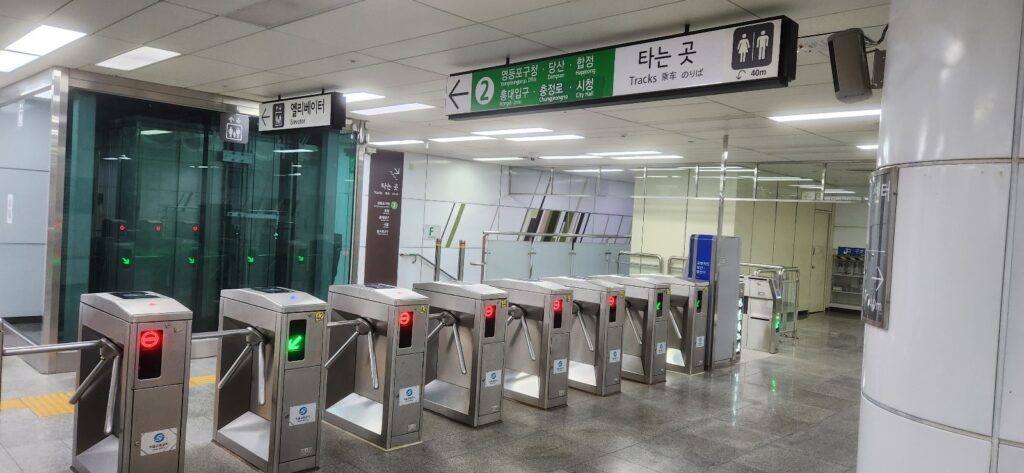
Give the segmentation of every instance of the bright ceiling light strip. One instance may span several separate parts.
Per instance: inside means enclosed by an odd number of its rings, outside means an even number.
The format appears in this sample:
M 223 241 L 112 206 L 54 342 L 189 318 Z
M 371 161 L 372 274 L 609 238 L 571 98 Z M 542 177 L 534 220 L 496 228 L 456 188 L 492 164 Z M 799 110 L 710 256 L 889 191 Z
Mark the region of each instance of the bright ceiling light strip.
M 878 109 L 870 109 L 868 110 L 860 110 L 804 114 L 773 116 L 767 117 L 773 121 L 782 122 L 817 120 L 860 117 L 875 116 L 880 116 L 882 110 Z
M 385 98 L 385 96 L 364 92 L 353 92 L 351 93 L 343 93 L 347 104 L 379 99 Z
M 473 158 L 474 161 L 485 162 L 494 162 L 513 161 L 517 161 L 525 159 L 521 157 L 492 157 L 490 158 Z
M 624 169 L 614 168 L 607 168 L 603 169 L 595 168 L 593 169 L 572 169 L 566 170 L 566 172 L 585 173 L 597 173 L 616 172 L 620 172 Z
M 5 48 L 6 50 L 39 56 L 43 56 L 85 36 L 85 33 L 46 25 L 42 25 L 33 30 Z
M 683 159 L 684 157 L 680 155 L 657 155 L 655 156 L 620 156 L 610 158 L 616 160 L 666 160 Z
M 601 158 L 588 155 L 552 155 L 550 156 L 540 156 L 539 159 L 546 160 L 566 160 L 589 159 L 601 159 Z
M 369 145 L 380 146 L 392 146 L 399 145 L 420 144 L 425 143 L 421 140 L 409 139 L 406 140 L 394 140 L 390 141 L 370 142 Z
M 638 156 L 659 155 L 662 153 L 658 151 L 622 151 L 620 152 L 608 152 L 586 153 L 595 156 Z
M 769 182 L 800 182 L 813 181 L 809 178 L 791 177 L 782 176 L 780 177 L 770 176 L 766 176 L 764 177 L 758 177 L 758 181 Z
M 173 133 L 171 131 L 159 129 L 149 129 L 140 131 L 140 135 L 149 136 L 161 135 Z
M 102 67 L 119 70 L 128 71 L 133 70 L 159 62 L 181 55 L 180 53 L 146 46 L 144 46 L 111 58 L 95 65 Z
M 406 104 L 402 104 L 359 110 L 352 110 L 351 113 L 369 116 L 412 111 L 436 108 L 433 106 L 420 103 L 408 103 Z
M 496 139 L 491 137 L 485 136 L 460 136 L 456 137 L 452 137 L 434 138 L 428 139 L 433 142 L 444 143 L 462 142 L 471 141 L 493 140 Z
M 520 142 L 545 141 L 566 140 L 576 140 L 585 138 L 579 135 L 573 135 L 548 135 L 525 137 L 521 137 L 505 138 L 509 141 Z
M 471 134 L 487 136 L 499 136 L 520 134 L 543 133 L 551 132 L 552 130 L 544 128 L 521 128 L 517 129 L 493 130 L 473 132 Z
M 879 149 L 877 144 L 873 145 L 857 145 L 858 148 L 862 150 L 875 150 Z
M 8 51 L 0 51 L 0 72 L 10 72 L 38 58 L 38 56 Z

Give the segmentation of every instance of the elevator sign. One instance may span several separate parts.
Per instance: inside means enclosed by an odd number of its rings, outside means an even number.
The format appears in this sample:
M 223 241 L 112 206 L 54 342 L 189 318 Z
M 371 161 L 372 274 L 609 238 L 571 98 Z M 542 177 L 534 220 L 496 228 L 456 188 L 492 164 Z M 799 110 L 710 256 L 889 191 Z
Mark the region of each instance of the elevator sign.
M 295 129 L 329 127 L 335 129 L 343 129 L 345 124 L 345 102 L 342 94 L 335 92 L 262 103 L 260 104 L 258 121 L 260 132 L 268 132 Z
M 862 320 L 866 323 L 884 329 L 888 328 L 889 299 L 895 225 L 894 220 L 896 210 L 897 188 L 899 167 L 878 171 L 872 175 L 870 185 L 868 235 L 868 246 L 865 252 L 865 266 L 862 307 Z
M 772 18 L 639 42 L 479 70 L 450 76 L 446 90 L 446 112 L 450 120 L 508 113 L 522 113 L 561 108 L 575 108 L 713 94 L 786 86 L 796 76 L 797 24 L 784 16 Z

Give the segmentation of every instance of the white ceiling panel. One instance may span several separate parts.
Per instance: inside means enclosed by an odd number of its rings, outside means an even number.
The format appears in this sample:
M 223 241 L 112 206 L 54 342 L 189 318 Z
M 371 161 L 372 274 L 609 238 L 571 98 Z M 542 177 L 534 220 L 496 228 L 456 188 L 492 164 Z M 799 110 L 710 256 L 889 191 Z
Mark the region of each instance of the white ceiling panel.
M 102 36 L 135 43 L 144 43 L 181 30 L 211 18 L 211 14 L 188 8 L 164 2 L 159 2 L 119 21 L 97 33 Z
M 444 11 L 479 22 L 483 22 L 499 18 L 523 13 L 559 4 L 573 3 L 569 0 L 518 0 L 514 1 L 500 0 L 475 0 L 471 1 L 459 0 L 416 0 L 420 3 L 423 3 Z
M 668 122 L 676 122 L 682 120 L 713 120 L 731 117 L 739 117 L 750 116 L 745 112 L 713 102 L 685 105 L 680 105 L 663 107 L 655 106 L 658 102 L 651 102 L 651 107 L 647 108 L 613 111 L 601 111 L 601 113 L 633 122 L 649 124 L 654 124 Z
M 362 52 L 377 57 L 390 60 L 395 60 L 455 49 L 472 45 L 494 41 L 510 37 L 508 33 L 483 25 L 477 24 L 443 32 L 363 50 Z
M 222 17 L 215 17 L 211 19 L 152 41 L 149 45 L 155 47 L 188 54 L 259 32 L 263 29 L 257 26 Z
M 558 51 L 525 39 L 515 37 L 427 55 L 400 60 L 398 62 L 434 72 L 447 75 L 473 69 L 504 64 L 505 57 L 509 57 L 516 61 L 535 59 L 559 53 Z
M 155 3 L 157 0 L 73 0 L 47 18 L 45 24 L 87 33 L 93 33 L 102 29 Z
M 876 115 L 876 117 L 862 117 L 845 119 L 827 120 L 819 120 L 792 122 L 786 124 L 794 128 L 819 134 L 837 133 L 841 132 L 852 131 L 862 132 L 867 131 L 871 131 L 877 134 L 879 119 Z M 873 105 L 869 102 L 862 102 L 860 103 L 833 107 L 833 110 L 847 110 L 876 108 L 880 105 Z
M 38 60 L 51 65 L 78 68 L 85 66 L 92 65 L 136 48 L 137 44 L 99 36 L 91 35 L 82 38 Z
M 805 131 L 780 125 L 766 127 L 752 128 L 718 129 L 705 131 L 692 131 L 686 132 L 688 135 L 705 140 L 711 140 L 720 141 L 725 133 L 729 133 L 730 139 L 734 137 L 739 138 L 753 138 L 800 134 L 806 133 Z
M 821 136 L 806 133 L 799 133 L 795 134 L 783 134 L 772 136 L 751 137 L 731 136 L 729 142 L 730 146 L 735 146 L 744 147 L 761 151 L 769 151 L 773 149 L 790 149 L 794 147 L 805 146 L 836 146 L 840 144 L 835 141 Z
M 855 27 L 864 28 L 887 24 L 889 20 L 889 9 L 888 5 L 872 7 L 803 19 L 799 21 L 800 28 L 799 35 L 804 36 L 828 33 Z
M 612 45 L 637 40 L 642 40 L 665 35 L 682 33 L 684 24 L 689 23 L 694 30 L 736 22 L 757 19 L 753 16 L 732 4 L 716 0 L 687 0 L 684 1 L 596 20 L 524 35 L 524 37 L 552 47 L 568 51 L 574 51 Z
M 33 30 L 36 26 L 34 22 L 0 16 L 0 49 L 16 41 L 22 36 Z
M 289 66 L 276 70 L 278 72 L 299 77 L 311 77 L 329 73 L 358 68 L 381 63 L 386 61 L 374 57 L 359 53 L 346 53 L 342 54 Z
M 237 91 L 265 85 L 288 81 L 295 79 L 295 77 L 273 72 L 258 72 L 258 73 L 237 77 L 233 77 L 223 80 L 199 85 L 191 88 L 198 90 L 214 93 L 223 93 Z
M 788 86 L 793 87 L 822 84 L 832 84 L 832 77 L 831 68 L 829 63 L 821 63 L 810 65 L 798 65 L 796 73 L 796 80 L 790 82 Z
M 882 5 L 887 5 L 888 1 L 874 0 L 816 0 L 812 1 L 802 0 L 729 0 L 733 3 L 761 17 L 784 15 L 796 20 L 853 10 Z
M 274 27 L 312 16 L 316 14 L 355 3 L 361 0 L 264 0 L 233 12 L 226 16 L 245 22 L 266 27 Z
M 342 53 L 345 47 L 336 45 L 329 45 L 308 40 L 273 30 L 267 30 L 195 53 L 199 56 L 258 69 L 274 69 L 336 55 Z
M 270 84 L 234 92 L 237 93 L 242 93 L 260 97 L 262 101 L 274 98 L 280 95 L 285 97 L 292 96 L 305 95 L 309 92 L 315 90 L 319 91 L 323 87 L 320 82 L 313 79 L 301 78 L 278 83 Z
M 310 39 L 338 44 L 346 51 L 354 51 L 436 33 L 470 25 L 471 21 L 449 14 L 410 0 L 368 0 L 311 17 L 279 27 L 277 30 Z
M 412 84 L 441 79 L 440 75 L 419 69 L 395 63 L 383 63 L 365 67 L 317 76 L 312 78 L 319 81 L 329 88 L 363 90 L 377 89 L 403 85 Z M 443 101 L 443 95 L 438 93 L 437 101 Z M 375 100 L 374 106 L 379 106 Z
M 806 113 L 828 109 L 837 109 L 848 108 L 835 99 L 833 86 L 830 83 L 806 86 L 769 89 L 713 96 L 714 101 L 743 110 L 754 112 L 760 112 L 765 115 L 800 113 Z
M 30 1 L 18 0 L 0 0 L 0 15 L 10 18 L 31 21 L 37 21 L 42 19 L 54 12 L 66 3 L 68 0 L 34 0 Z
M 223 15 L 228 13 L 251 5 L 259 2 L 263 0 L 168 0 L 173 3 L 217 15 Z
M 491 26 L 519 35 L 541 31 L 613 16 L 629 12 L 646 9 L 674 2 L 679 0 L 633 0 L 629 1 L 615 0 L 587 0 L 584 5 L 577 1 L 565 2 L 549 7 L 509 16 L 487 22 Z
M 251 74 L 258 71 L 250 68 L 194 56 L 181 56 L 138 69 L 121 75 L 129 78 L 182 87 L 186 87 L 213 82 L 239 76 Z

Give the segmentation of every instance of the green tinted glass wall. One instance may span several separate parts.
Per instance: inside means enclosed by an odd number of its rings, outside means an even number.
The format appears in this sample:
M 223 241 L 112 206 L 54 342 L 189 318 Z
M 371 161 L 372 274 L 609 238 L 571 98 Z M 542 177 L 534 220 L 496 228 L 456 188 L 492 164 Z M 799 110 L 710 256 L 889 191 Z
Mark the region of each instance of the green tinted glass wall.
M 352 133 L 324 130 L 260 134 L 252 118 L 248 144 L 225 143 L 219 136 L 220 113 L 73 90 L 70 105 L 62 275 L 61 340 L 76 338 L 79 298 L 83 292 L 151 290 L 173 297 L 194 311 L 195 331 L 215 330 L 220 289 L 277 285 L 305 291 L 325 299 L 329 285 L 348 282 L 355 144 Z

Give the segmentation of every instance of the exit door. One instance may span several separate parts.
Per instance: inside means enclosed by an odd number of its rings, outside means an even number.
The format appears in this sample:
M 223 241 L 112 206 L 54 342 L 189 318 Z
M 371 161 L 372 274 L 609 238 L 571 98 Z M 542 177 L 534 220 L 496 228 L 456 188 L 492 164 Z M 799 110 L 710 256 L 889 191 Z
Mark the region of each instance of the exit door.
M 831 265 L 829 261 L 829 240 L 831 228 L 832 212 L 816 210 L 814 214 L 812 244 L 812 250 L 811 269 L 809 289 L 809 312 L 819 312 L 825 310 L 827 300 L 826 296 L 830 278 Z

